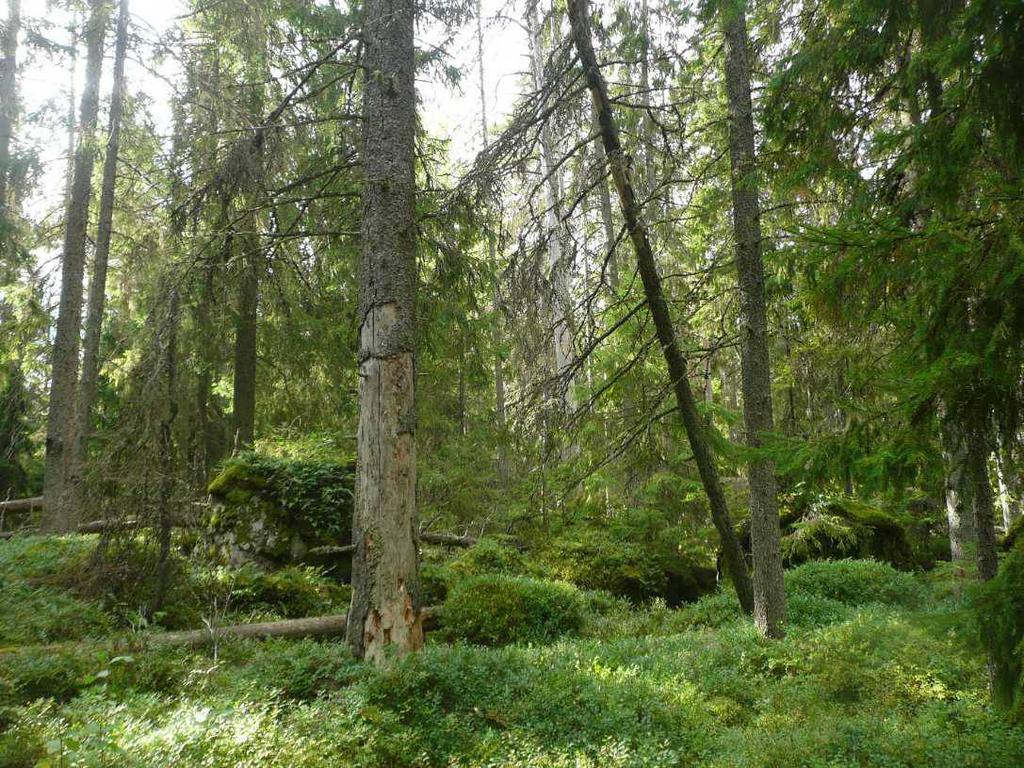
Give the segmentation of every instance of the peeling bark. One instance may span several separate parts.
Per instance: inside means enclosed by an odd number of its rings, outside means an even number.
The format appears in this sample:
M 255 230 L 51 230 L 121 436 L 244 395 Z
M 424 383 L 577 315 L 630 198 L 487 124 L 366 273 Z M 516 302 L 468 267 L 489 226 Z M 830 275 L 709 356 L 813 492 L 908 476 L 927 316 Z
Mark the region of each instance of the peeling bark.
M 414 139 L 415 131 L 414 40 L 415 4 L 410 0 L 368 0 L 365 9 L 366 79 L 364 83 L 362 256 L 360 265 L 359 404 L 354 528 L 353 599 L 345 633 L 357 656 L 381 663 L 391 654 L 418 650 L 424 642 L 419 600 L 416 492 L 415 331 L 415 288 L 416 284 Z

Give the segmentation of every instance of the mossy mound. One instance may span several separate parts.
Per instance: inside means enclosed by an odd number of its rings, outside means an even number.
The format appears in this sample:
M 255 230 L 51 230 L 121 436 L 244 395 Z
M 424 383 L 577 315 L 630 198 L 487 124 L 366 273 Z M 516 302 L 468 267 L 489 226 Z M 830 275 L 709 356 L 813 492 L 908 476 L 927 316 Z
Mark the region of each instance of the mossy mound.
M 250 561 L 277 565 L 302 560 L 311 547 L 348 544 L 351 540 L 353 508 L 354 464 L 321 460 L 283 459 L 248 453 L 227 460 L 208 488 L 213 503 L 208 523 L 209 538 L 222 559 L 236 566 Z
M 543 573 L 587 590 L 601 590 L 637 603 L 660 598 L 673 607 L 698 599 L 716 589 L 716 569 L 680 545 L 682 533 L 675 529 L 650 530 L 629 520 L 617 520 L 607 527 L 585 524 L 570 526 L 548 544 L 536 557 Z
M 901 569 L 913 569 L 919 565 L 912 546 L 906 522 L 896 515 L 861 501 L 843 498 L 839 499 L 821 499 L 811 504 L 784 509 L 780 517 L 782 554 L 787 567 L 815 560 L 831 560 L 852 558 L 877 560 Z M 750 551 L 749 521 L 743 521 L 737 529 L 746 552 Z

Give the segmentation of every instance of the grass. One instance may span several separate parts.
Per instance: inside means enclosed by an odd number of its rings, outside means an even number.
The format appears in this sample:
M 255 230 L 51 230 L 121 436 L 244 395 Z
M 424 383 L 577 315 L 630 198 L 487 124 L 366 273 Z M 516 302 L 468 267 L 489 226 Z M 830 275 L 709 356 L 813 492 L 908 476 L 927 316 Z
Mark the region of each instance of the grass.
M 580 636 L 545 644 L 484 648 L 463 643 L 433 643 L 423 652 L 378 670 L 355 661 L 341 642 L 285 641 L 223 643 L 216 656 L 177 649 L 140 650 L 118 656 L 96 644 L 81 645 L 74 653 L 52 654 L 38 648 L 24 648 L 0 665 L 0 766 L 362 766 L 371 767 L 600 766 L 807 767 L 914 766 L 1009 768 L 1024 764 L 1024 733 L 988 706 L 986 671 L 963 605 L 920 580 L 894 582 L 872 564 L 845 562 L 796 569 L 788 575 L 794 621 L 785 641 L 765 642 L 735 610 L 730 595 L 721 592 L 675 612 L 657 604 L 638 609 L 600 595 L 589 596 L 589 616 Z M 865 600 L 872 589 L 881 600 Z

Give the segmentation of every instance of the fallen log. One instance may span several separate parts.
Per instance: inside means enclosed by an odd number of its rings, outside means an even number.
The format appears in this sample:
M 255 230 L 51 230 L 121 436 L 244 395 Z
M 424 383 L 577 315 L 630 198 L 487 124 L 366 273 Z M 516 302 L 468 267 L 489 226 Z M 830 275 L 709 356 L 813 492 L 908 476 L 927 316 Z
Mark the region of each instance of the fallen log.
M 450 534 L 421 531 L 419 534 L 420 541 L 431 544 L 462 547 L 471 547 L 477 543 L 477 539 L 467 536 L 461 536 Z
M 118 637 L 110 646 L 115 649 L 126 650 L 142 647 L 183 647 L 198 648 L 212 644 L 215 640 L 244 638 L 253 639 L 279 638 L 296 639 L 319 637 L 342 637 L 345 633 L 347 613 L 304 618 L 162 633 L 148 632 L 127 637 Z M 27 650 L 48 649 L 54 651 L 71 649 L 87 645 L 90 641 L 82 641 L 55 643 L 50 645 L 0 649 L 0 659 Z M 440 606 L 428 606 L 421 609 L 422 622 L 425 630 L 435 629 L 440 623 Z
M 43 496 L 0 501 L 0 512 L 10 513 L 25 512 L 30 512 L 43 507 Z

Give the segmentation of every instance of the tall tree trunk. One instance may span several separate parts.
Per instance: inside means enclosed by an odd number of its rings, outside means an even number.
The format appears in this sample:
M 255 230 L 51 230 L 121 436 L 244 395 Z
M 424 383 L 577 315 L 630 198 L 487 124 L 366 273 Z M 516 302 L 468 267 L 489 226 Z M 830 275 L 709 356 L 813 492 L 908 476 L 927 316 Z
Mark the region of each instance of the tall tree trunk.
M 241 243 L 240 266 L 234 352 L 233 421 L 235 447 L 239 450 L 251 448 L 254 437 L 256 388 L 259 276 L 260 262 L 259 243 L 253 216 L 245 219 L 246 234 L 235 237 Z
M 76 510 L 72 509 L 67 495 L 69 462 L 73 450 L 76 390 L 78 382 L 78 360 L 80 340 L 86 240 L 95 150 L 93 141 L 97 119 L 104 41 L 108 18 L 108 9 L 105 0 L 92 0 L 90 16 L 86 32 L 87 48 L 86 74 L 80 113 L 80 134 L 75 159 L 70 199 L 68 205 L 62 263 L 61 290 L 52 361 L 44 475 L 44 509 L 42 524 L 45 530 L 65 532 L 73 527 Z
M 87 455 L 87 443 L 92 427 L 92 413 L 98 385 L 99 351 L 102 328 L 115 196 L 115 190 L 125 83 L 125 65 L 129 16 L 127 0 L 121 0 L 117 30 L 107 144 L 104 162 L 97 234 L 88 299 L 76 422 L 77 430 L 71 462 L 70 480 L 74 484 L 79 484 L 81 470 Z M 81 498 L 77 488 L 72 487 L 76 497 Z
M 501 308 L 499 268 L 496 253 L 495 236 L 488 231 L 488 263 L 492 278 L 493 310 L 495 314 L 492 340 L 494 347 L 495 419 L 495 423 L 499 436 L 497 451 L 497 469 L 499 478 L 503 485 L 507 485 L 510 475 L 508 452 L 506 441 L 506 407 L 505 396 L 503 348 L 503 325 L 504 319 Z M 484 63 L 484 39 L 482 27 L 482 10 L 480 0 L 476 0 L 476 26 L 481 114 L 481 134 L 483 150 L 487 150 L 489 143 Z
M 770 366 L 761 229 L 745 11 L 741 2 L 737 7 L 724 7 L 725 71 L 729 118 L 729 139 L 734 230 L 740 303 L 741 374 L 746 443 L 753 452 L 748 466 L 751 543 L 753 561 L 754 617 L 759 631 L 766 636 L 775 638 L 783 636 L 786 613 L 776 484 L 773 461 L 757 453 L 762 447 L 762 437 L 773 429 Z
M 675 397 L 709 503 L 712 519 L 720 536 L 725 563 L 742 607 L 748 613 L 753 611 L 753 592 L 750 578 L 739 541 L 731 521 L 713 457 L 688 379 L 687 362 L 679 346 L 655 262 L 647 228 L 640 215 L 627 159 L 622 148 L 606 85 L 597 63 L 591 40 L 589 15 L 586 0 L 566 0 L 575 44 L 598 115 L 603 140 L 625 223 L 636 253 L 638 268 L 657 335 L 667 366 Z
M 563 230 L 559 214 L 560 190 L 560 175 L 556 165 L 554 138 L 548 121 L 541 127 L 540 148 L 540 174 L 545 193 L 545 208 L 543 229 L 551 279 L 552 333 L 555 373 L 558 378 L 560 408 L 563 413 L 571 412 L 575 407 L 570 374 L 573 366 L 572 301 L 569 281 L 571 266 L 564 252 Z M 545 55 L 540 27 L 537 17 L 537 0 L 530 0 L 527 10 L 527 19 L 534 89 L 539 93 L 545 89 L 544 63 Z
M 364 82 L 362 259 L 360 264 L 359 397 L 356 504 L 354 521 L 353 594 L 346 635 L 357 656 L 382 663 L 390 652 L 405 653 L 419 649 L 423 643 L 418 573 L 416 485 L 415 334 L 416 247 L 414 138 L 415 134 L 414 39 L 415 3 L 411 0 L 367 0 L 365 7 L 365 78 Z
M 177 289 L 172 287 L 169 295 L 164 344 L 164 374 L 166 385 L 165 417 L 160 421 L 158 438 L 160 457 L 160 495 L 158 501 L 157 537 L 159 546 L 156 587 L 151 608 L 154 613 L 162 609 L 169 585 L 171 536 L 173 519 L 175 467 L 173 425 L 178 412 L 177 393 L 177 343 L 179 319 L 179 295 Z
M 967 473 L 971 485 L 974 525 L 976 538 L 978 577 L 982 580 L 989 580 L 995 576 L 998 568 L 994 524 L 995 514 L 993 494 L 988 472 L 989 447 L 987 442 L 982 420 L 973 419 L 971 424 L 965 425 L 965 430 L 967 441 Z
M 967 442 L 959 424 L 955 419 L 950 418 L 944 422 L 941 434 L 945 467 L 945 499 L 951 559 L 955 563 L 965 560 L 975 540 L 975 532 L 973 516 L 973 494 L 967 467 Z M 940 412 L 944 412 L 945 408 L 940 406 Z
M 0 60 L 0 248 L 0 258 L 7 256 L 11 215 L 10 183 L 11 175 L 11 159 L 10 148 L 14 127 L 17 121 L 18 113 L 17 82 L 17 51 L 21 20 L 20 9 L 20 0 L 8 0 L 8 16 L 2 40 L 2 60 Z

